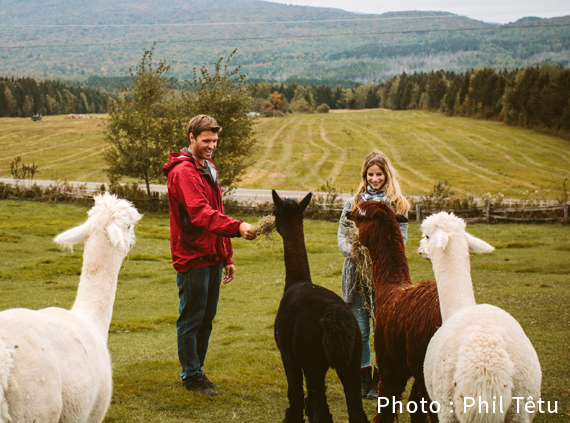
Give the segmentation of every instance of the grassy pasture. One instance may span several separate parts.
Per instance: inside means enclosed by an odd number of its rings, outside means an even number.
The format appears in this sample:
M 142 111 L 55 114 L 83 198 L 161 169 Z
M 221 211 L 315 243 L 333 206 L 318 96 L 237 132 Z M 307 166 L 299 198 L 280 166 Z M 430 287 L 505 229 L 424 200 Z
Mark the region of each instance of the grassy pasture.
M 23 163 L 30 164 L 34 161 L 41 171 L 36 175 L 36 179 L 56 180 L 54 179 L 81 181 L 106 181 L 106 177 L 103 172 L 104 162 L 101 152 L 105 149 L 106 145 L 103 134 L 103 120 L 98 118 L 104 115 L 91 115 L 94 119 L 66 119 L 62 116 L 44 116 L 42 121 L 34 122 L 30 119 L 18 118 L 0 118 L 0 177 L 10 177 L 10 163 L 19 155 Z
M 500 123 L 464 118 L 449 118 L 438 114 L 419 111 L 368 111 L 364 112 L 302 115 L 289 115 L 283 118 L 260 118 L 256 125 L 258 144 L 254 157 L 255 161 L 248 170 L 241 184 L 243 188 L 263 188 L 317 190 L 327 179 L 346 193 L 357 188 L 362 158 L 373 148 L 378 148 L 387 154 L 401 175 L 403 193 L 410 195 L 424 195 L 438 181 L 449 180 L 456 193 L 474 195 L 502 192 L 507 197 L 520 197 L 525 190 L 541 190 L 544 196 L 554 198 L 558 193 L 564 179 L 570 177 L 570 145 L 568 141 Z M 39 123 L 28 119 L 0 118 L 0 177 L 9 177 L 10 163 L 18 154 L 26 164 L 34 161 L 39 167 L 38 179 L 64 179 L 82 181 L 104 181 L 104 161 L 100 153 L 105 147 L 102 131 L 103 123 L 100 119 L 82 120 L 64 120 L 62 116 L 49 116 Z
M 274 234 L 274 242 L 234 240 L 237 279 L 222 288 L 218 314 L 216 318 L 205 369 L 210 378 L 222 386 L 217 397 L 208 398 L 185 391 L 179 382 L 175 326 L 178 302 L 174 271 L 169 260 L 168 215 L 147 213 L 136 228 L 137 242 L 124 264 L 120 274 L 109 341 L 114 370 L 114 391 L 112 403 L 105 422 L 213 422 L 230 421 L 253 422 L 281 421 L 286 407 L 286 380 L 273 337 L 273 323 L 284 285 L 284 270 L 281 238 Z M 570 374 L 568 350 L 570 343 L 570 227 L 559 225 L 476 224 L 469 227 L 470 231 L 498 248 L 491 254 L 472 256 L 472 269 L 476 299 L 504 308 L 518 320 L 536 348 L 543 370 L 542 399 L 548 401 L 558 401 L 558 414 L 539 414 L 535 422 L 567 422 L 570 418 Z M 75 296 L 82 259 L 82 246 L 77 246 L 74 252 L 60 250 L 51 240 L 55 235 L 85 220 L 88 207 L 65 204 L 52 204 L 17 201 L 0 201 L 0 309 L 23 307 L 37 309 L 51 306 L 70 307 Z M 306 220 L 306 243 L 314 282 L 340 293 L 340 277 L 343 260 L 336 243 L 337 223 Z M 420 237 L 418 224 L 410 224 L 407 252 L 413 280 L 433 279 L 431 265 L 416 253 Z M 332 370 L 328 375 L 328 391 L 329 403 L 336 422 L 347 422 L 341 386 Z M 374 416 L 375 402 L 364 401 L 368 417 Z M 410 422 L 405 412 L 401 421 Z
M 417 111 L 371 111 L 363 112 L 289 116 L 285 118 L 264 119 L 258 124 L 259 140 L 258 160 L 250 169 L 241 186 L 250 188 L 313 189 L 326 180 L 332 181 L 344 192 L 355 190 L 358 184 L 361 164 L 364 157 L 373 147 L 386 153 L 400 174 L 403 192 L 407 194 L 422 194 L 431 189 L 434 183 L 448 179 L 456 192 L 465 194 L 502 193 L 509 197 L 520 197 L 525 190 L 544 190 L 551 195 L 560 189 L 563 179 L 570 176 L 570 143 L 561 139 L 541 135 L 531 131 L 507 126 L 501 123 L 462 118 L 450 118 L 439 114 Z

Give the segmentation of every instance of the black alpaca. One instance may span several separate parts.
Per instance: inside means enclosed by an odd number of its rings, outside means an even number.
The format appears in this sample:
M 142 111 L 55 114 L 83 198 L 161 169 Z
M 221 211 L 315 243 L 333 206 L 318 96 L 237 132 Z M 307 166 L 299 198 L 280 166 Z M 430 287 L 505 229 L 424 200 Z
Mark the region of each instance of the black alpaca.
M 281 355 L 288 383 L 289 408 L 286 410 L 284 422 L 291 423 L 304 422 L 303 408 L 311 423 L 332 423 L 332 416 L 329 411 L 325 393 L 325 376 L 329 368 L 335 368 L 344 388 L 350 423 L 363 423 L 368 421 L 362 406 L 360 391 L 360 364 L 362 343 L 360 330 L 355 317 L 349 308 L 339 296 L 331 291 L 312 283 L 306 250 L 303 227 L 303 213 L 312 196 L 311 192 L 299 203 L 292 199 L 281 199 L 273 189 L 274 212 L 276 229 L 283 238 L 285 267 L 286 273 L 284 294 L 279 307 L 274 326 L 275 339 Z M 307 396 L 304 401 L 303 384 L 303 372 L 306 380 Z

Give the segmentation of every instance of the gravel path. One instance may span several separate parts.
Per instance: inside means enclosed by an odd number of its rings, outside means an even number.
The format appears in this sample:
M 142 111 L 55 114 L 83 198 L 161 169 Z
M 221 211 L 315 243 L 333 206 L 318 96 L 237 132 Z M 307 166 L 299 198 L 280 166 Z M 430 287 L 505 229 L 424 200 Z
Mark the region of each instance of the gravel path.
M 251 201 L 255 203 L 263 202 L 272 200 L 271 190 L 267 189 L 252 189 L 238 188 L 233 192 L 232 197 L 240 201 Z M 90 182 L 68 181 L 68 183 L 74 186 L 80 186 L 86 184 L 87 190 L 98 190 L 101 185 L 107 183 L 99 182 Z M 278 190 L 279 196 L 291 197 L 301 199 L 308 193 L 304 191 Z M 166 193 L 167 189 L 166 185 L 151 184 L 150 187 L 152 192 Z M 49 180 L 34 180 L 34 183 L 39 186 L 46 187 L 55 184 L 55 181 Z M 13 184 L 14 180 L 10 178 L 0 178 L 0 182 Z M 344 193 L 340 196 L 345 200 L 351 197 L 350 193 Z M 146 185 L 140 185 L 141 189 L 146 190 Z M 29 181 L 25 181 L 24 184 L 29 184 Z M 312 194 L 318 194 L 316 191 Z

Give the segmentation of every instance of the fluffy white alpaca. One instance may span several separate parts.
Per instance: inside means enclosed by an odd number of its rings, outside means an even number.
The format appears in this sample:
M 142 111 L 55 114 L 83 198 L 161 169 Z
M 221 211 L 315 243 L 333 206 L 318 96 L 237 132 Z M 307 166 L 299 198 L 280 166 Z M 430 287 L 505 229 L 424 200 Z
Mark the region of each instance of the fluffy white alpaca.
M 142 217 L 130 203 L 107 193 L 95 198 L 95 205 L 88 213 L 89 217 L 86 222 L 57 236 L 55 241 L 68 247 L 85 239 L 83 265 L 76 300 L 71 310 L 49 308 L 35 311 L 27 309 L 10 309 L 0 313 L 0 422 L 54 422 L 102 422 L 111 399 L 112 381 L 111 361 L 107 347 L 108 330 L 111 320 L 118 275 L 122 261 L 134 243 L 134 224 Z
M 431 340 L 427 350 L 424 366 L 424 374 L 429 397 L 441 405 L 438 415 L 439 423 L 458 422 L 532 422 L 535 413 L 526 413 L 525 405 L 530 396 L 536 404 L 540 396 L 541 370 L 537 355 L 532 345 L 519 324 L 510 314 L 492 305 L 475 303 L 470 272 L 469 251 L 480 253 L 494 251 L 493 247 L 465 231 L 465 222 L 452 214 L 442 212 L 426 218 L 422 224 L 423 237 L 418 251 L 423 257 L 431 259 L 437 283 L 443 323 Z M 518 406 L 514 397 L 524 397 Z M 484 402 L 488 403 L 488 414 Z

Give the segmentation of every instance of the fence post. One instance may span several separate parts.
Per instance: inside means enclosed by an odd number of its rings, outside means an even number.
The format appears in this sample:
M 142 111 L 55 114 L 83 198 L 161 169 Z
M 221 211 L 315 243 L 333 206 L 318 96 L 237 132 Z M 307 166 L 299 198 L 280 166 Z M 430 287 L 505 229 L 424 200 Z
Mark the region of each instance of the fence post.
M 491 202 L 489 201 L 486 206 L 486 220 L 489 221 L 490 221 L 491 204 Z
M 564 205 L 564 223 L 568 223 L 568 214 L 569 204 L 567 201 Z
M 420 203 L 416 204 L 416 221 L 419 223 L 421 221 L 421 217 L 420 204 L 418 204 Z

